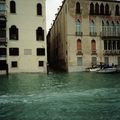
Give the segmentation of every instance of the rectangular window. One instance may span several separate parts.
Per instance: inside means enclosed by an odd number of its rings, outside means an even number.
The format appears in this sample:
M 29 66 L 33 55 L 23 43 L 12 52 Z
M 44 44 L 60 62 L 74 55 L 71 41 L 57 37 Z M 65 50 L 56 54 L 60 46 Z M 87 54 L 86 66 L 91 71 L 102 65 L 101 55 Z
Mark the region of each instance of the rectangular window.
M 118 57 L 118 65 L 120 65 L 120 57 Z
M 6 9 L 6 5 L 4 3 L 0 3 L 0 12 L 4 12 Z
M 6 66 L 7 64 L 6 60 L 0 60 L 0 70 L 6 70 Z
M 117 44 L 117 49 L 120 50 L 120 41 L 118 39 Z
M 77 64 L 78 66 L 82 66 L 82 57 L 77 57 Z
M 9 48 L 9 55 L 12 56 L 19 56 L 19 48 Z
M 32 49 L 24 49 L 24 55 L 32 55 Z
M 108 65 L 109 63 L 109 57 L 104 57 L 104 63 Z
M 45 48 L 37 48 L 37 56 L 44 56 L 45 54 Z
M 107 50 L 107 40 L 104 40 L 104 50 Z
M 5 48 L 0 48 L 0 57 L 8 55 L 7 54 L 7 49 Z
M 11 67 L 14 68 L 18 67 L 18 65 L 17 61 L 12 61 L 11 63 Z
M 96 57 L 92 57 L 92 65 L 96 65 L 97 63 L 97 58 Z
M 44 65 L 44 61 L 40 61 L 38 62 L 39 66 L 39 67 L 43 67 Z

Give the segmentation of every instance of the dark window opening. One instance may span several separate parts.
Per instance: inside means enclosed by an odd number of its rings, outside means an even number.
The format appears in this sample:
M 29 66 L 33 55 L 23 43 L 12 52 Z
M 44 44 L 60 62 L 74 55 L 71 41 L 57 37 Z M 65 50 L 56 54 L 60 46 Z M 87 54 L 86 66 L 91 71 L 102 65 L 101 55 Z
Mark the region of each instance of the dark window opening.
M 42 15 L 42 6 L 39 2 L 39 4 L 37 4 L 37 15 Z
M 102 3 L 100 6 L 100 14 L 103 15 L 104 15 L 104 5 Z
M 12 68 L 18 67 L 17 61 L 12 61 L 11 63 L 11 67 L 14 67 Z
M 107 40 L 104 40 L 104 50 L 107 50 Z
M 117 44 L 117 49 L 120 50 L 120 41 L 118 39 Z
M 44 65 L 44 61 L 40 61 L 38 62 L 39 66 L 39 67 L 43 67 Z
M 0 20 L 0 29 L 5 29 L 6 27 L 6 21 L 4 20 Z
M 108 50 L 112 50 L 112 45 L 111 42 L 112 44 L 111 40 L 109 40 L 108 45 Z
M 37 48 L 37 56 L 44 56 L 45 54 L 45 48 Z
M 94 4 L 92 2 L 90 5 L 90 14 L 93 15 L 94 13 Z
M 120 6 L 116 5 L 115 15 L 118 16 L 120 15 L 119 12 L 119 7 Z
M 0 38 L 6 38 L 6 21 L 4 20 L 0 20 Z
M 14 40 L 18 40 L 18 28 L 15 27 L 17 26 L 11 26 L 10 30 L 9 28 L 9 33 L 10 41 L 11 39 Z
M 80 14 L 80 3 L 78 1 L 76 4 L 76 14 Z
M 95 6 L 95 11 L 98 16 L 99 14 L 99 4 L 97 2 Z
M 15 1 L 10 1 L 10 13 L 16 13 L 16 5 Z
M 41 27 L 38 27 L 37 31 L 36 29 L 36 40 L 44 40 L 44 31 Z
M 105 14 L 107 15 L 111 14 L 109 12 L 109 6 L 110 5 L 106 4 L 105 9 Z
M 7 64 L 6 60 L 0 60 L 0 70 L 6 70 L 7 66 Z
M 9 55 L 12 56 L 19 56 L 19 48 L 9 48 Z
M 7 49 L 5 48 L 0 48 L 0 56 L 6 56 L 7 54 Z

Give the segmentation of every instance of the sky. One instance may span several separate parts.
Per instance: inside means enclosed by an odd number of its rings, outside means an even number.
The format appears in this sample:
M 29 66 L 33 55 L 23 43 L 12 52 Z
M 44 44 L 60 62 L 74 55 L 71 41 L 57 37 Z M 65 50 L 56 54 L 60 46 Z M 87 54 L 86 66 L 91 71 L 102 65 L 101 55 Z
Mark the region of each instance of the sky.
M 52 24 L 54 19 L 55 19 L 55 15 L 58 11 L 57 12 L 57 7 L 58 9 L 61 4 L 62 6 L 62 1 L 64 0 L 46 0 L 46 13 L 47 27 L 47 32 L 51 26 L 51 22 Z

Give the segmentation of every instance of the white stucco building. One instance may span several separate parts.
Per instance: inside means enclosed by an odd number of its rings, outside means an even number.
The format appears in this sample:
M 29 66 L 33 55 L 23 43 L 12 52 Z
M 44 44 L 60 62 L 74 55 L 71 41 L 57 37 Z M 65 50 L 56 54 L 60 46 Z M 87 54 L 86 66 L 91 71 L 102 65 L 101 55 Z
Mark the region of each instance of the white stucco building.
M 4 70 L 6 65 L 8 65 L 8 67 L 9 73 L 24 72 L 46 72 L 47 70 L 46 64 L 47 64 L 46 35 L 46 1 L 44 0 L 0 0 L 0 70 Z

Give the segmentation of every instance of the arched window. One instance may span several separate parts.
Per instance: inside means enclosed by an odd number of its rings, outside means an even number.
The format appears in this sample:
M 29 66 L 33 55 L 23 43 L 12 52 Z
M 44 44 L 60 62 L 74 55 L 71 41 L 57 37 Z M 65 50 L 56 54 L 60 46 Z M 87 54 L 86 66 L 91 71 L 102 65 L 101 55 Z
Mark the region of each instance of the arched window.
M 110 26 L 109 27 L 109 22 L 107 20 L 106 25 L 106 34 L 110 33 L 109 32 Z
M 109 15 L 109 6 L 110 5 L 106 4 L 105 9 L 105 14 L 108 15 Z
M 104 50 L 107 50 L 108 49 L 108 45 L 106 44 L 108 44 L 107 40 L 104 40 Z
M 112 34 L 115 33 L 116 29 L 116 27 L 113 21 L 112 20 L 111 29 Z
M 103 15 L 104 15 L 104 5 L 102 3 L 100 6 L 100 14 Z
M 16 13 L 16 5 L 15 1 L 10 1 L 10 13 Z
M 80 3 L 78 1 L 76 4 L 76 14 L 80 14 Z
M 37 15 L 42 15 L 42 6 L 39 2 L 39 4 L 37 4 Z
M 9 34 L 10 40 L 18 40 L 19 39 L 18 36 L 19 35 L 18 32 L 18 28 L 17 27 L 13 25 L 13 27 L 12 25 L 10 29 L 9 30 Z
M 81 24 L 79 20 L 77 20 L 76 23 L 76 35 L 80 35 L 81 31 Z
M 44 31 L 41 27 L 37 27 L 39 28 L 36 30 L 36 40 L 40 41 L 38 40 L 44 40 Z
M 93 40 L 91 42 L 91 47 L 92 53 L 95 52 L 96 52 L 96 42 L 97 41 Z
M 99 13 L 99 4 L 97 2 L 95 6 L 95 11 L 98 16 Z
M 118 16 L 119 16 L 119 7 L 120 6 L 116 5 L 115 15 Z
M 102 20 L 102 32 L 105 32 L 104 20 L 103 22 Z
M 82 50 L 81 41 L 79 38 L 77 41 L 77 49 L 78 51 Z
M 92 2 L 90 5 L 90 14 L 93 15 L 94 13 L 94 4 Z
M 117 20 L 116 27 L 116 34 L 119 35 L 120 34 L 119 30 L 120 32 L 120 26 L 118 21 Z
M 93 33 L 95 33 L 95 24 L 93 20 L 91 21 L 90 22 L 90 31 L 91 35 Z

